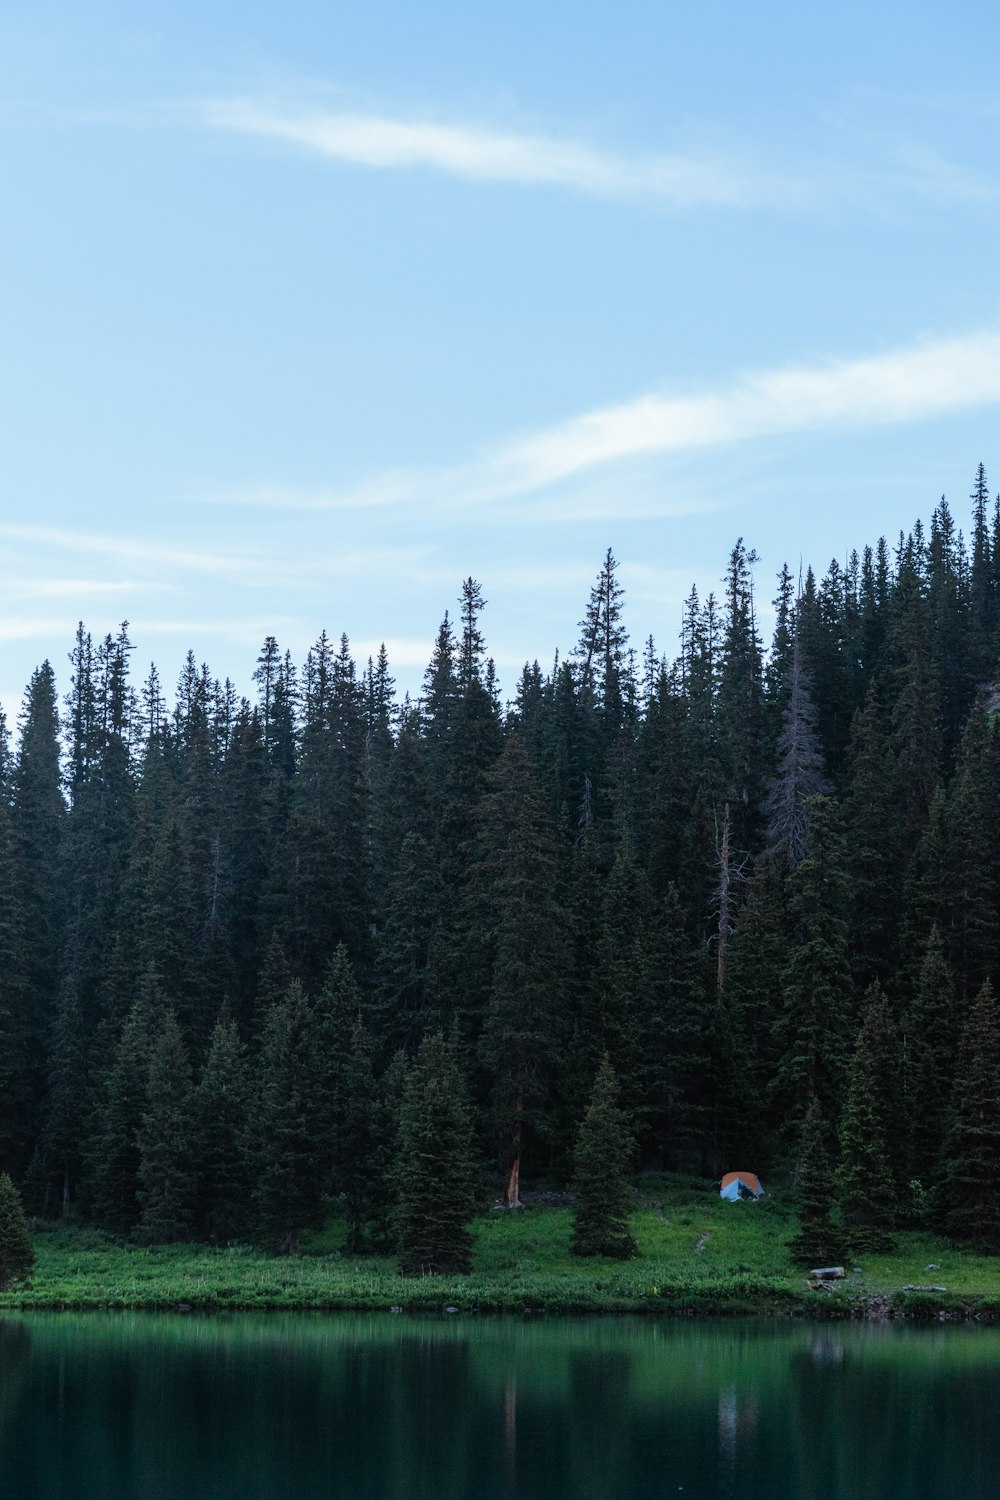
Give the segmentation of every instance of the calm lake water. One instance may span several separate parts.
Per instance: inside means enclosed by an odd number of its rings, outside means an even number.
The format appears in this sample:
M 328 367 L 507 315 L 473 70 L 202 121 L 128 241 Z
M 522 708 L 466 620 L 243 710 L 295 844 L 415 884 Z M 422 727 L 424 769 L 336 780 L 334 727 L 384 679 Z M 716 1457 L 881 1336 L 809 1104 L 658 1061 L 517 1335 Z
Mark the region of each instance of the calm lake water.
M 708 1500 L 835 1500 L 980 1500 L 1000 1494 L 1000 1332 L 985 1328 L 916 1328 L 594 1319 L 276 1315 L 200 1316 L 107 1314 L 14 1314 L 0 1320 L 0 1495 L 5 1500 L 318 1500 L 501 1500 Z

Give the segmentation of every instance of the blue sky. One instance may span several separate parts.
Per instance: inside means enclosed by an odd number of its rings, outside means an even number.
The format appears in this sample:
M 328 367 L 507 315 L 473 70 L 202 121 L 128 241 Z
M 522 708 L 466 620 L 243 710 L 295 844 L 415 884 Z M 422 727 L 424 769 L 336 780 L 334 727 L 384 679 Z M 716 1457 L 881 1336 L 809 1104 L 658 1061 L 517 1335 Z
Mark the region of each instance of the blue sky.
M 385 639 L 400 685 L 417 688 L 439 620 L 471 572 L 489 600 L 484 626 L 506 690 L 526 657 L 570 649 L 605 547 L 618 555 L 631 632 L 673 653 L 683 596 L 716 586 L 737 535 L 756 548 L 763 618 L 781 562 L 816 564 L 911 523 L 946 492 L 964 524 L 975 464 L 997 465 L 1000 341 L 997 15 L 986 3 L 845 5 L 509 4 L 72 4 L 35 3 L 0 10 L 0 163 L 5 211 L 0 247 L 0 556 L 0 698 L 14 711 L 31 668 L 49 656 L 66 687 L 66 655 L 79 617 L 99 636 L 129 618 L 138 677 L 153 657 L 171 683 L 188 648 L 247 691 L 258 644 L 270 632 L 299 659 L 320 630 L 347 632 L 360 659 Z

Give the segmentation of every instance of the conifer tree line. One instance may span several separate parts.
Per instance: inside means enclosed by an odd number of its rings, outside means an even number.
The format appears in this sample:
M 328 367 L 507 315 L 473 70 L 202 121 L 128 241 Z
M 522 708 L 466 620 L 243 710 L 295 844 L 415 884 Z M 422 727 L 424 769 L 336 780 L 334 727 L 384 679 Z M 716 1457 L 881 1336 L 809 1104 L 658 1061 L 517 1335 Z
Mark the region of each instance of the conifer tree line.
M 398 698 L 385 651 L 359 668 L 347 642 L 322 634 L 301 665 L 268 636 L 256 661 L 252 703 L 189 654 L 170 703 L 155 667 L 139 685 L 126 626 L 97 642 L 78 628 L 65 695 L 45 662 L 28 683 L 16 735 L 0 738 L 0 1160 L 37 1214 L 73 1213 L 143 1242 L 249 1239 L 287 1251 L 339 1201 L 354 1249 L 392 1243 L 405 1202 L 428 1201 L 447 1177 L 453 1206 L 488 1191 L 513 1206 L 526 1186 L 594 1182 L 580 1125 L 607 1117 L 635 1143 L 633 1165 L 716 1175 L 727 1167 L 792 1165 L 836 1183 L 844 1230 L 857 1243 L 882 1244 L 915 1194 L 955 1236 L 1000 1250 L 1000 723 L 1000 508 L 979 465 L 967 540 L 943 498 L 928 524 L 796 579 L 786 567 L 777 579 L 774 638 L 762 641 L 751 550 L 736 542 L 719 593 L 687 598 L 677 659 L 630 643 L 614 555 L 604 557 L 572 652 L 525 666 L 511 702 L 503 702 L 483 634 L 485 597 L 471 577 L 439 629 L 419 699 Z M 808 1242 L 826 1244 L 821 1202 Z M 433 1263 L 437 1222 L 427 1221 L 425 1259 Z

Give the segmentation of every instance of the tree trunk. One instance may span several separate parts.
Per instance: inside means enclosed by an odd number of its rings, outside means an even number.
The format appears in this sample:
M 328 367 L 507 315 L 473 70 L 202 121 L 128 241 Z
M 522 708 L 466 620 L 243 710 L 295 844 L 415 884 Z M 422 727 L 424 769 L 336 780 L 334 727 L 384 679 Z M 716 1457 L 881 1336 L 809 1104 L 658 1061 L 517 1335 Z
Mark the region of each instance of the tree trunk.
M 523 1090 L 519 1088 L 517 1093 L 515 1109 L 515 1119 L 512 1134 L 510 1162 L 504 1198 L 504 1206 L 508 1208 L 522 1208 L 519 1196 L 520 1163 L 522 1142 L 522 1126 L 521 1117 L 523 1106 Z

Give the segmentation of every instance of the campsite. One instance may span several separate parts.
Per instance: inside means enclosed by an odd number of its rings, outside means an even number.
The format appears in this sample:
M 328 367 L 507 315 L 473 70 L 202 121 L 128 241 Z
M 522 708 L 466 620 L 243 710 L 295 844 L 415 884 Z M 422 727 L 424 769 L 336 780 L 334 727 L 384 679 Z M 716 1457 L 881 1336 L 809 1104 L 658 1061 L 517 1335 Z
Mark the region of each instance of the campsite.
M 829 1292 L 810 1292 L 807 1272 L 791 1263 L 787 1244 L 797 1221 L 787 1198 L 768 1195 L 759 1202 L 726 1202 L 702 1179 L 660 1177 L 641 1180 L 630 1222 L 639 1244 L 638 1258 L 625 1262 L 581 1260 L 570 1253 L 571 1208 L 529 1205 L 516 1214 L 485 1212 L 475 1220 L 472 1270 L 467 1276 L 399 1278 L 394 1257 L 353 1257 L 342 1253 L 347 1224 L 337 1217 L 305 1240 L 298 1256 L 276 1258 L 242 1245 L 219 1250 L 203 1246 L 140 1247 L 122 1245 L 91 1231 L 52 1230 L 36 1235 L 38 1262 L 30 1285 L 0 1295 L 0 1308 L 265 1309 L 389 1310 L 399 1306 L 418 1311 L 616 1313 L 789 1316 L 815 1318 L 1000 1319 L 1000 1263 L 959 1249 L 924 1229 L 904 1230 L 893 1254 L 847 1262 L 848 1275 Z M 946 1293 L 923 1294 L 902 1289 L 931 1281 L 945 1285 Z

